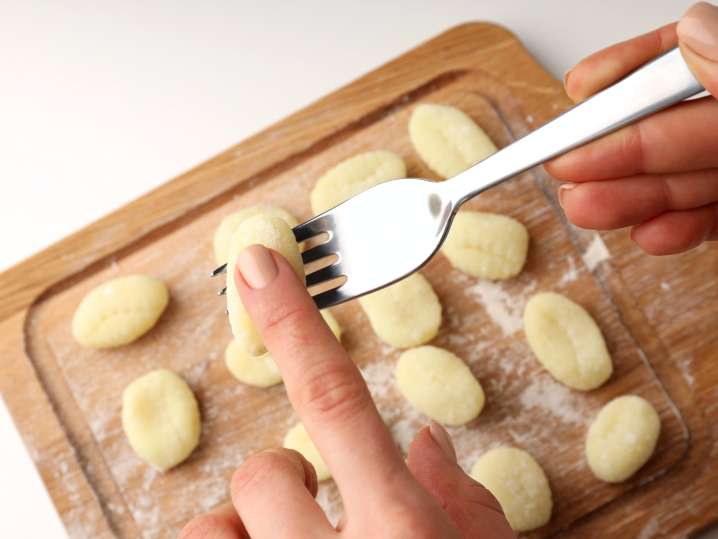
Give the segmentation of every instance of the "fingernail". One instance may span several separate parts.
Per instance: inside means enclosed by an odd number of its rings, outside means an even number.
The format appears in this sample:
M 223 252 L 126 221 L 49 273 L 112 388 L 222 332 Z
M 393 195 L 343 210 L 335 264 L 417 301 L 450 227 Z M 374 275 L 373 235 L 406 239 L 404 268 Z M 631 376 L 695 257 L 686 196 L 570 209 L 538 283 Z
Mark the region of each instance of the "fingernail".
M 559 203 L 562 208 L 564 207 L 564 196 L 566 192 L 572 190 L 578 185 L 574 183 L 564 183 L 559 186 L 558 193 L 558 197 Z
M 448 433 L 442 425 L 435 421 L 431 421 L 429 428 L 430 434 L 447 458 L 453 462 L 457 462 L 457 459 L 454 447 L 450 437 Z
M 718 7 L 712 5 L 704 2 L 700 2 L 690 7 L 679 23 L 677 29 L 678 37 L 681 42 L 700 55 L 712 61 L 718 61 Z
M 571 68 L 564 73 L 563 78 L 563 85 L 565 89 L 567 86 L 568 80 L 572 70 L 572 68 Z
M 262 245 L 256 244 L 248 247 L 239 254 L 237 261 L 237 267 L 246 283 L 253 289 L 262 289 L 271 283 L 278 273 L 278 269 L 272 256 L 269 250 Z

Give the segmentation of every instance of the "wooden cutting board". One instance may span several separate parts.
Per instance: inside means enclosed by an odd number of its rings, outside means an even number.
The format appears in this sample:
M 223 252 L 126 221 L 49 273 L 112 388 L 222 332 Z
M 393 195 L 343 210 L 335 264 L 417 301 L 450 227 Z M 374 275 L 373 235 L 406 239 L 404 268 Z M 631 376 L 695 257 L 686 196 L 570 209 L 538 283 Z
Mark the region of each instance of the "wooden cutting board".
M 224 214 L 257 202 L 277 203 L 301 218 L 310 217 L 308 192 L 320 174 L 342 159 L 368 149 L 390 149 L 405 158 L 410 176 L 434 178 L 413 152 L 405 125 L 417 102 L 455 104 L 475 119 L 501 147 L 568 107 L 559 84 L 542 70 L 508 31 L 492 25 L 476 23 L 457 27 L 237 146 L 1 275 L 0 338 L 0 388 L 71 537 L 173 537 L 186 520 L 225 501 L 230 473 L 248 454 L 280 443 L 285 431 L 296 421 L 282 386 L 262 390 L 241 385 L 230 376 L 221 357 L 231 334 L 207 270 L 214 266 L 210 237 Z M 533 241 L 525 271 L 507 283 L 487 283 L 459 273 L 439 255 L 422 271 L 435 288 L 443 305 L 444 321 L 435 343 L 463 356 L 484 386 L 488 404 L 478 420 L 452 431 L 461 465 L 468 469 L 479 454 L 495 445 L 510 444 L 530 450 L 546 470 L 556 499 L 552 522 L 530 536 L 543 537 L 558 533 L 577 537 L 614 530 L 622 536 L 677 536 L 702 527 L 716 517 L 718 465 L 716 403 L 718 370 L 712 362 L 710 317 L 718 308 L 717 287 L 690 267 L 718 265 L 718 256 L 711 247 L 657 262 L 636 252 L 619 232 L 605 235 L 612 258 L 601 257 L 602 237 L 567 226 L 556 206 L 553 182 L 538 170 L 518 177 L 470 203 L 473 207 L 512 215 L 527 225 Z M 166 474 L 156 473 L 133 456 L 122 432 L 119 416 L 121 390 L 136 377 L 158 366 L 174 369 L 187 379 L 200 400 L 203 418 L 202 444 L 186 463 Z M 538 365 L 525 344 L 519 317 L 526 299 L 539 290 L 559 290 L 587 307 L 602 328 L 614 361 L 615 374 L 604 387 L 589 393 L 572 392 L 552 380 Z M 173 300 L 155 330 L 132 345 L 108 352 L 80 348 L 71 337 L 70 318 L 85 292 L 110 277 L 139 272 L 156 275 L 168 283 Z M 587 424 L 605 402 L 624 393 L 637 393 L 652 401 L 661 415 L 663 428 L 656 454 L 634 479 L 622 485 L 606 485 L 589 474 L 582 453 Z M 412 410 L 393 387 L 392 371 L 398 352 L 377 340 L 358 306 L 350 302 L 333 310 L 346 331 L 342 341 L 364 374 L 382 414 L 402 448 L 426 419 Z M 319 499 L 335 519 L 341 507 L 332 481 L 322 484 Z M 694 333 L 683 317 L 707 323 L 703 332 Z

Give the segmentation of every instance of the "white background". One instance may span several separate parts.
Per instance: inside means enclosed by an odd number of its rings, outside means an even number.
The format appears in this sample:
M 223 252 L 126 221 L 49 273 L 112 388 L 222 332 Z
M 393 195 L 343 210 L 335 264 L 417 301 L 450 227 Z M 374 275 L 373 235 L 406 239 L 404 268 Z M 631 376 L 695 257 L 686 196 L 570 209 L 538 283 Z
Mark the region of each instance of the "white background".
M 426 1 L 415 0 L 334 2 L 284 1 L 145 2 L 0 0 L 0 270 L 31 254 L 386 61 L 455 24 L 471 20 L 493 20 L 515 31 L 542 64 L 558 77 L 583 56 L 606 45 L 677 19 L 690 3 L 684 0 L 542 1 L 520 0 Z M 47 539 L 64 537 L 62 527 L 2 403 L 0 406 L 0 537 Z

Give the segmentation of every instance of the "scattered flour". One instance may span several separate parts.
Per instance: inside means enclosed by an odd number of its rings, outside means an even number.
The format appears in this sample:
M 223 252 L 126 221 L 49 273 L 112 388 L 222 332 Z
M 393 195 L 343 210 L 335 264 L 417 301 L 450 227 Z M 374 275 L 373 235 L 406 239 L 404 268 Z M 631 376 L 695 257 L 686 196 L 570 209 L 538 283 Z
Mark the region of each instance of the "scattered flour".
M 333 481 L 325 481 L 319 485 L 316 498 L 317 502 L 324 511 L 328 519 L 332 526 L 336 526 L 338 523 L 343 513 L 343 505 L 340 498 L 337 494 L 336 490 L 336 486 Z
M 524 303 L 523 298 L 513 296 L 504 290 L 502 286 L 496 282 L 485 280 L 481 280 L 466 289 L 469 294 L 477 296 L 491 319 L 497 324 L 505 335 L 509 336 L 519 331 L 522 327 L 522 314 Z
M 647 522 L 636 537 L 636 539 L 651 539 L 657 536 L 660 528 L 660 522 L 656 516 Z
M 661 289 L 665 291 L 670 291 L 671 289 L 671 287 L 669 283 L 665 282 L 661 282 L 660 285 Z
M 543 413 L 555 417 L 561 422 L 582 425 L 587 423 L 584 398 L 581 394 L 572 391 L 562 384 L 548 377 L 536 377 L 519 396 L 519 401 L 524 408 L 540 408 Z
M 610 259 L 610 254 L 599 233 L 595 233 L 591 243 L 582 256 L 585 264 L 589 271 L 593 271 L 601 262 Z
M 566 259 L 568 265 L 568 269 L 564 273 L 558 281 L 557 286 L 561 287 L 566 285 L 577 280 L 579 276 L 579 273 L 574 260 L 572 256 L 568 255 Z

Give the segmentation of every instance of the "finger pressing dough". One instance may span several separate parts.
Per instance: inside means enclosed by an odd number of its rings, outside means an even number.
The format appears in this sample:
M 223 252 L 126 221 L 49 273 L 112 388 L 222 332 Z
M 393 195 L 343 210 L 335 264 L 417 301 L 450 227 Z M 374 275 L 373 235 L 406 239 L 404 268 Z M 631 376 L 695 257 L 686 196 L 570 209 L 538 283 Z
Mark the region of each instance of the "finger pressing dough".
M 122 422 L 124 431 L 134 452 L 143 460 L 162 472 L 175 466 L 187 458 L 199 442 L 201 424 L 198 406 L 194 394 L 185 381 L 173 372 L 165 369 L 159 369 L 150 372 L 133 381 L 123 392 L 122 407 Z
M 507 216 L 475 211 L 462 211 L 455 216 L 448 235 L 441 249 L 453 266 L 475 277 L 490 279 L 505 279 L 518 275 L 525 264 L 528 249 L 529 237 L 527 230 L 520 222 Z
M 526 305 L 523 316 L 524 328 L 529 345 L 540 362 L 554 378 L 572 388 L 580 390 L 589 390 L 599 387 L 609 378 L 612 372 L 612 363 L 600 330 L 586 310 L 563 295 L 555 293 L 540 293 L 533 296 Z
M 291 429 L 286 434 L 283 444 L 285 448 L 296 450 L 310 462 L 316 471 L 318 481 L 322 481 L 330 478 L 331 474 L 327 466 L 307 432 L 302 423 L 299 423 Z
M 95 288 L 83 298 L 74 315 L 72 323 L 73 336 L 81 345 L 92 348 L 107 348 L 120 346 L 133 342 L 153 327 L 167 306 L 169 299 L 169 293 L 164 283 L 153 277 L 142 275 L 132 275 L 113 279 Z
M 263 388 L 272 386 L 282 382 L 280 373 L 271 355 L 267 352 L 257 355 L 252 355 L 240 341 L 233 339 L 226 348 L 225 355 L 225 362 L 232 375 L 240 381 L 249 385 Z M 327 309 L 320 312 L 333 334 L 340 340 L 341 328 L 335 317 Z
M 360 298 L 359 303 L 368 317 L 372 328 L 383 341 L 398 348 L 408 348 L 426 343 L 437 334 L 441 321 L 441 305 L 430 283 L 419 273 L 415 273 L 392 285 Z
M 281 254 L 290 264 L 300 279 L 304 282 L 304 273 L 302 261 L 298 246 L 290 226 L 282 219 L 264 214 L 259 214 L 242 221 L 232 236 L 230 242 L 227 277 L 227 306 L 229 320 L 233 335 L 237 339 L 247 352 L 254 356 L 262 355 L 266 350 L 259 334 L 254 324 L 245 309 L 238 294 L 234 278 L 237 259 L 242 250 L 251 245 L 260 244 Z
M 213 244 L 216 262 L 220 264 L 227 262 L 228 258 L 230 242 L 232 235 L 237 228 L 244 220 L 257 215 L 264 215 L 277 217 L 283 220 L 292 228 L 299 224 L 296 218 L 288 212 L 283 209 L 276 206 L 265 204 L 260 204 L 248 207 L 228 215 L 222 220 L 214 235 Z
M 631 394 L 613 399 L 603 407 L 589 429 L 586 442 L 586 455 L 589 466 L 596 477 L 608 482 L 620 482 L 629 478 L 645 464 L 653 453 L 660 431 L 660 418 L 652 405 L 643 398 Z
M 310 198 L 312 209 L 315 214 L 321 213 L 335 206 L 361 192 L 382 182 L 406 177 L 406 168 L 402 158 L 390 151 L 379 150 L 360 154 L 343 161 L 325 173 L 316 183 L 311 193 Z
M 471 476 L 489 490 L 498 500 L 511 527 L 516 531 L 527 531 L 543 526 L 550 520 L 552 509 L 552 495 L 548 480 L 542 468 L 527 451 L 511 447 L 500 447 L 488 451 L 479 458 L 471 470 Z
M 443 179 L 457 175 L 496 151 L 496 147 L 486 133 L 467 115 L 459 109 L 451 106 L 431 104 L 421 104 L 414 109 L 409 122 L 409 134 L 415 150 L 426 164 Z
M 463 425 L 478 416 L 484 406 L 485 398 L 483 389 L 466 364 L 458 357 L 449 351 L 433 346 L 423 346 L 402 352 L 395 369 L 396 382 L 400 391 L 412 406 L 430 418 L 446 425 L 455 426 Z

